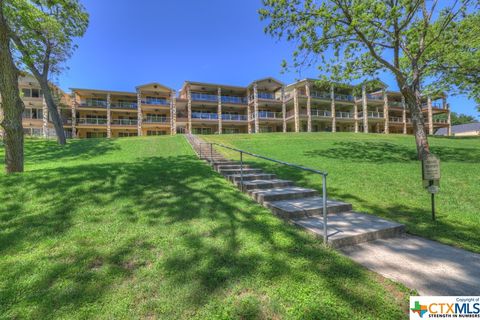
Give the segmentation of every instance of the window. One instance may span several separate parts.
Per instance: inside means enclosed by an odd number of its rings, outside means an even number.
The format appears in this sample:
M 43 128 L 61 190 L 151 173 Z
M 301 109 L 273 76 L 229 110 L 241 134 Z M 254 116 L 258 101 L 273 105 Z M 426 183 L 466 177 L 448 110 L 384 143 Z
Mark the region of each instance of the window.
M 193 133 L 196 134 L 212 134 L 212 128 L 193 128 Z
M 236 134 L 240 133 L 240 130 L 237 128 L 225 128 L 223 131 L 223 133 L 228 134 Z
M 25 89 L 22 89 L 23 97 L 31 97 L 31 90 L 27 88 L 23 88 Z
M 166 131 L 149 130 L 148 130 L 147 132 L 147 136 L 153 136 L 166 135 Z
M 39 98 L 40 96 L 40 90 L 38 89 L 31 89 L 31 97 L 34 98 Z
M 107 137 L 107 133 L 105 132 L 87 132 L 86 135 L 87 138 L 105 138 Z
M 135 132 L 119 132 L 118 135 L 118 137 L 126 137 L 137 136 L 137 133 Z

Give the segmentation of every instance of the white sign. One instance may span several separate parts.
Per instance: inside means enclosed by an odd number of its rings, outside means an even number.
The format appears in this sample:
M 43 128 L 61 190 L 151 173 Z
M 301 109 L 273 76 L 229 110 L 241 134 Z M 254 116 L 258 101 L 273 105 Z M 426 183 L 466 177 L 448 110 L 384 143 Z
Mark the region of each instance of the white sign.
M 410 319 L 418 320 L 439 318 L 446 319 L 460 319 L 464 318 L 473 319 L 480 319 L 480 296 L 410 296 L 410 307 L 409 309 Z

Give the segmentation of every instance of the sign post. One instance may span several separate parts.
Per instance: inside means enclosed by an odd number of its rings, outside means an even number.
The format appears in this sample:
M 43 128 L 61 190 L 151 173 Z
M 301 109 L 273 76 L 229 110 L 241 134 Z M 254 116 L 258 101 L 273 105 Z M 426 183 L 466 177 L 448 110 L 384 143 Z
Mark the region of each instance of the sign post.
M 431 195 L 432 215 L 432 220 L 435 221 L 435 194 L 439 192 L 440 180 L 441 175 L 440 174 L 440 161 L 437 157 L 430 153 L 422 162 L 422 177 L 424 186 Z

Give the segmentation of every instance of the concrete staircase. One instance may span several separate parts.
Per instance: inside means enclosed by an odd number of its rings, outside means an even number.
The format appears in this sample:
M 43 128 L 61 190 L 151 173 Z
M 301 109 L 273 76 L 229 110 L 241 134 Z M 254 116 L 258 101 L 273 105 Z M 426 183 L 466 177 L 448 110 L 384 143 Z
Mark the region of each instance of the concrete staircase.
M 294 186 L 293 181 L 278 179 L 275 175 L 266 173 L 259 169 L 244 165 L 242 170 L 239 162 L 226 159 L 215 150 L 211 151 L 204 141 L 193 135 L 186 135 L 187 139 L 199 157 L 209 163 L 213 168 L 259 203 L 268 208 L 276 215 L 306 229 L 320 238 L 323 238 L 323 199 L 316 190 Z M 336 247 L 348 246 L 368 241 L 399 236 L 405 232 L 404 225 L 382 219 L 378 217 L 352 211 L 352 205 L 344 202 L 328 199 L 327 203 L 328 221 L 328 233 L 329 245 Z M 242 181 L 242 171 L 243 171 L 243 186 Z

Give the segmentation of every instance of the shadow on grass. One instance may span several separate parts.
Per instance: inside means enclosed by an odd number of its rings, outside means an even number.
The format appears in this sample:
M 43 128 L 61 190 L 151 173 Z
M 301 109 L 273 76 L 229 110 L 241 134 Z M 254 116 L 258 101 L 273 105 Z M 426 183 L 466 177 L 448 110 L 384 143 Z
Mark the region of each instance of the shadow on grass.
M 417 154 L 415 148 L 387 142 L 359 141 L 335 142 L 333 148 L 322 150 L 315 150 L 303 152 L 306 157 L 322 157 L 334 159 L 347 160 L 361 162 L 384 163 L 413 161 L 417 161 Z M 442 161 L 449 162 L 457 162 L 480 163 L 480 148 L 474 148 L 448 147 L 440 146 L 432 146 L 431 151 L 438 156 Z
M 302 299 L 301 288 L 304 283 L 314 281 L 337 302 L 325 306 L 317 301 L 301 311 L 300 318 L 324 317 L 335 314 L 350 316 L 363 312 L 370 317 L 381 317 L 386 308 L 378 299 L 393 299 L 381 293 L 382 287 L 371 279 L 365 271 L 332 251 L 323 249 L 318 241 L 275 218 L 241 194 L 205 165 L 191 156 L 147 158 L 134 163 L 117 163 L 86 165 L 33 171 L 26 174 L 0 177 L 0 226 L 0 254 L 4 257 L 11 257 L 0 264 L 2 274 L 1 313 L 13 317 L 48 318 L 74 314 L 79 310 L 99 303 L 98 311 L 108 315 L 109 309 L 102 309 L 102 300 L 122 284 L 136 282 L 139 277 L 155 285 L 150 297 L 141 297 L 142 284 L 133 284 L 130 295 L 139 301 L 126 300 L 133 306 L 146 299 L 155 299 L 154 292 L 164 290 L 161 295 L 164 303 L 160 308 L 176 317 L 185 310 L 176 310 L 176 303 L 167 299 L 179 299 L 191 310 L 197 310 L 242 281 L 255 284 L 293 279 L 298 285 L 298 299 Z M 37 159 L 45 159 L 57 157 L 54 151 L 46 154 L 38 154 Z M 108 150 L 111 146 L 105 139 L 105 144 L 98 142 L 94 145 Z M 184 296 L 171 293 L 184 289 Z M 343 311 L 338 311 L 338 303 L 346 307 Z M 148 312 L 154 314 L 159 311 L 153 307 Z M 398 307 L 392 307 L 393 313 L 398 312 Z M 72 148 L 84 148 L 74 144 Z M 169 303 L 174 309 L 168 311 Z

